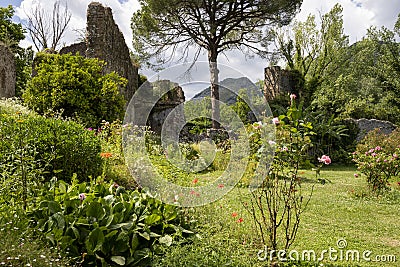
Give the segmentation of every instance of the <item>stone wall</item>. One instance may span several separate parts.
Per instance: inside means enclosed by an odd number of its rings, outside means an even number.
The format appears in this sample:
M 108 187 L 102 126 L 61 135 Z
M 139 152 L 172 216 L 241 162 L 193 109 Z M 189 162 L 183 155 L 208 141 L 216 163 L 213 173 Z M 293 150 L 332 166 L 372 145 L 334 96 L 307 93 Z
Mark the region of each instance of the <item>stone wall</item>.
M 89 4 L 87 11 L 87 26 L 86 28 L 87 34 L 85 42 L 78 43 L 65 47 L 60 50 L 60 54 L 70 53 L 74 54 L 78 53 L 84 56 L 92 58 L 97 58 L 106 62 L 105 73 L 116 72 L 121 76 L 128 80 L 128 86 L 121 91 L 127 101 L 131 99 L 138 87 L 138 68 L 132 64 L 129 48 L 127 46 L 123 35 L 114 21 L 111 8 L 105 7 L 96 1 Z M 148 86 L 149 98 L 153 96 L 159 96 L 161 98 L 152 110 L 148 122 L 153 131 L 160 133 L 165 120 L 172 110 L 176 108 L 180 109 L 179 105 L 185 101 L 184 91 L 176 84 L 166 80 L 162 80 L 155 82 L 145 84 Z M 178 116 L 172 120 L 180 122 L 184 121 L 183 110 L 175 111 Z
M 16 71 L 14 55 L 6 46 L 0 44 L 0 98 L 3 97 L 9 98 L 15 96 L 16 76 Z
M 357 140 L 357 142 L 361 141 L 368 132 L 373 130 L 377 128 L 381 130 L 381 132 L 385 134 L 389 134 L 394 130 L 398 127 L 397 126 L 391 122 L 378 120 L 374 119 L 367 119 L 361 118 L 363 119 L 353 120 L 356 124 L 360 130 L 356 140 Z

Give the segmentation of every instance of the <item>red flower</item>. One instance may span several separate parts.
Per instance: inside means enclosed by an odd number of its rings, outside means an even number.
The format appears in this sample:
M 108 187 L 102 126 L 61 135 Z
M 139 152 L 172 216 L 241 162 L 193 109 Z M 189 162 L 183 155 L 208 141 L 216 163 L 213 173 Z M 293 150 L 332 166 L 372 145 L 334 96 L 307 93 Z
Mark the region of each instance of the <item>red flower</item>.
M 198 181 L 198 179 L 196 178 L 191 182 L 194 184 L 196 184 Z
M 237 221 L 238 223 L 242 223 L 244 221 L 243 218 L 239 218 Z
M 239 214 L 237 212 L 233 212 L 232 215 L 232 217 L 235 217 Z
M 223 188 L 225 186 L 223 184 L 219 184 L 218 187 L 219 188 Z
M 108 152 L 104 152 L 100 153 L 100 156 L 103 158 L 108 158 L 112 157 L 112 153 Z

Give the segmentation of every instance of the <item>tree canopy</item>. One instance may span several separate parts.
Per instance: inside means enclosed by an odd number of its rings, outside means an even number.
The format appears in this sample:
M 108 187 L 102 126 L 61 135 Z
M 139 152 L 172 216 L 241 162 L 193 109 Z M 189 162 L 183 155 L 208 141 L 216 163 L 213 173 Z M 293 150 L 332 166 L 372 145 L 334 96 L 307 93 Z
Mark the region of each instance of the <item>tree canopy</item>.
M 15 51 L 18 46 L 19 42 L 25 38 L 24 34 L 25 32 L 21 24 L 17 24 L 12 22 L 12 18 L 15 12 L 12 6 L 10 5 L 7 7 L 0 7 L 0 41 L 10 48 L 15 52 Z
M 342 7 L 337 3 L 329 12 L 321 16 L 321 23 L 318 27 L 315 15 L 309 15 L 304 22 L 297 21 L 285 31 L 279 30 L 275 32 L 277 45 L 279 54 L 286 60 L 288 69 L 297 71 L 305 81 L 304 87 L 300 93 L 307 105 L 311 100 L 312 95 L 326 78 L 337 75 L 337 71 L 351 58 L 347 51 L 349 44 L 348 38 L 343 31 Z
M 400 45 L 396 38 L 400 37 L 400 14 L 393 31 L 383 27 L 379 29 L 372 26 L 362 40 L 350 45 L 347 37 L 343 31 L 342 7 L 338 3 L 328 13 L 321 15 L 321 23 L 319 27 L 315 17 L 310 15 L 305 22 L 296 22 L 285 31 L 276 31 L 278 54 L 286 61 L 286 68 L 301 74 L 305 82 L 300 96 L 306 107 L 310 105 L 313 110 L 323 111 L 329 117 L 333 115 L 339 119 L 352 118 L 372 118 L 386 120 L 396 123 L 400 123 L 400 100 L 399 96 L 400 90 Z

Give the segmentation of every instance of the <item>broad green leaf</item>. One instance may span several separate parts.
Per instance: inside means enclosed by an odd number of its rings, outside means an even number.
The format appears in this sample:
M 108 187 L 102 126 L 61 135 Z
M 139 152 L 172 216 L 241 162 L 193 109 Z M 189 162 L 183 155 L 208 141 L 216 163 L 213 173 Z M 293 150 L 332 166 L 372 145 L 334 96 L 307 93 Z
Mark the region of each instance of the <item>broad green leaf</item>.
M 86 210 L 86 214 L 87 216 L 96 218 L 99 220 L 100 220 L 105 216 L 105 212 L 103 208 L 100 203 L 96 202 L 91 202 L 87 208 Z
M 140 244 L 139 239 L 137 234 L 135 234 L 137 233 L 133 234 L 130 248 L 131 252 L 132 255 L 133 253 L 139 245 Z
M 114 230 L 110 232 L 104 237 L 107 239 L 108 239 L 114 236 L 118 233 L 118 230 Z
M 133 224 L 133 222 L 127 222 L 125 223 L 121 223 L 113 225 L 110 226 L 109 229 L 112 230 L 121 228 L 125 230 L 130 230 L 128 229 L 132 228 Z
M 149 225 L 153 225 L 160 221 L 163 218 L 160 215 L 156 214 L 152 214 L 145 219 L 145 224 Z
M 120 256 L 113 256 L 112 255 L 111 260 L 117 264 L 122 266 L 123 264 L 124 266 L 126 261 L 124 257 Z
M 47 204 L 47 206 L 49 210 L 50 214 L 54 214 L 60 211 L 61 211 L 61 207 L 59 203 L 55 201 L 49 201 Z
M 64 229 L 65 225 L 65 223 L 64 216 L 59 212 L 53 215 L 52 216 L 52 217 L 57 223 L 58 228 L 60 229 Z
M 168 205 L 166 205 L 164 209 L 164 217 L 166 221 L 170 221 L 175 219 L 177 216 L 178 215 L 176 210 L 175 207 Z
M 103 243 L 105 238 L 103 233 L 98 227 L 91 232 L 90 233 L 85 243 L 88 254 L 91 255 L 98 250 L 102 248 L 101 247 Z
M 130 245 L 130 238 L 127 232 L 126 231 L 123 231 L 119 232 L 118 236 L 114 244 L 114 251 L 117 253 L 122 253 L 128 250 Z
M 151 255 L 151 250 L 149 248 L 145 248 L 140 250 L 135 251 L 134 255 L 135 263 L 132 265 L 136 265 L 141 261 L 145 259 L 150 257 Z

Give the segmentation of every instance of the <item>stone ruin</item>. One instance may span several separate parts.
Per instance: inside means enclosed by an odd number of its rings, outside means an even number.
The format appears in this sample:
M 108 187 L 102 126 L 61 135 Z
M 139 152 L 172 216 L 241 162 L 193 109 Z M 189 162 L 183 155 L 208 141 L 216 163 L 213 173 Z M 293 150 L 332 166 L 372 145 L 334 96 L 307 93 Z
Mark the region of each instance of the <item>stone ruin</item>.
M 93 2 L 88 5 L 87 14 L 86 38 L 85 42 L 76 43 L 61 49 L 59 53 L 62 54 L 70 53 L 74 54 L 78 53 L 83 56 L 90 58 L 97 58 L 106 62 L 105 73 L 109 73 L 114 71 L 129 81 L 125 88 L 121 88 L 121 93 L 128 102 L 134 94 L 138 87 L 138 67 L 133 64 L 130 56 L 130 52 L 125 42 L 124 36 L 115 22 L 113 17 L 111 8 L 105 7 L 100 3 L 97 2 Z
M 272 66 L 264 69 L 264 84 L 263 93 L 267 101 L 273 100 L 279 95 L 289 93 L 289 94 L 294 93 L 297 95 L 301 92 L 301 88 L 298 88 L 299 84 L 298 80 L 296 78 L 291 71 L 282 69 L 280 66 Z
M 116 72 L 121 76 L 128 80 L 128 85 L 121 91 L 128 103 L 138 88 L 138 67 L 133 64 L 131 60 L 129 48 L 127 46 L 123 35 L 114 21 L 111 8 L 105 7 L 96 1 L 89 4 L 87 11 L 87 24 L 86 28 L 87 34 L 85 42 L 76 43 L 61 49 L 60 54 L 70 53 L 74 54 L 78 53 L 89 58 L 97 58 L 106 62 L 105 73 Z M 157 133 L 161 133 L 162 125 L 169 113 L 177 106 L 185 101 L 184 93 L 181 87 L 168 81 L 159 81 L 152 83 L 146 83 L 150 86 L 149 91 L 153 95 L 157 95 L 157 86 L 174 86 L 175 88 L 163 95 L 151 112 L 148 123 L 152 130 Z M 176 118 L 180 120 L 184 118 Z
M 184 115 L 183 105 L 180 105 L 185 102 L 185 98 L 184 93 L 181 87 L 176 83 L 172 82 L 168 80 L 159 80 L 151 83 L 151 92 L 158 97 L 160 97 L 160 99 L 157 103 L 152 109 L 150 115 L 148 123 L 152 130 L 157 133 L 161 133 L 162 127 L 165 120 L 172 110 L 176 109 L 174 114 L 174 118 L 172 119 L 172 123 L 178 125 L 184 125 L 185 120 Z M 166 133 L 170 136 L 174 133 Z M 166 93 L 163 93 L 167 90 L 170 90 Z
M 14 55 L 9 49 L 9 48 L 1 44 L 0 45 L 0 98 L 9 98 L 15 96 L 16 76 L 16 69 Z

